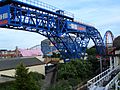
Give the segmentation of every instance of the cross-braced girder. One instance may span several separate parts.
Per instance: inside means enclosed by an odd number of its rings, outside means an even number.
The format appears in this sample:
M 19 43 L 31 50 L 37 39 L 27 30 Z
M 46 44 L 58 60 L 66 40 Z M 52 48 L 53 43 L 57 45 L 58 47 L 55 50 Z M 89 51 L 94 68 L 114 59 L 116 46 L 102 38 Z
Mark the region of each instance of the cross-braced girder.
M 2 6 L 0 9 L 0 15 L 4 16 L 5 13 L 6 17 L 4 19 L 3 16 L 0 20 L 0 27 L 11 28 L 19 30 L 23 30 L 33 32 L 39 33 L 39 34 L 43 35 L 48 38 L 59 51 L 62 55 L 62 58 L 67 59 L 65 58 L 74 59 L 84 57 L 90 38 L 91 39 L 93 40 L 99 53 L 100 54 L 104 54 L 104 46 L 103 41 L 100 34 L 97 29 L 96 30 L 93 26 L 89 26 L 81 23 L 75 22 L 74 23 L 73 18 L 63 15 L 65 14 L 58 13 L 56 10 L 56 13 L 40 8 L 35 7 L 30 5 L 15 1 L 16 0 L 11 0 L 12 1 L 2 4 L 0 3 Z M 5 0 L 8 1 L 10 1 L 9 0 Z

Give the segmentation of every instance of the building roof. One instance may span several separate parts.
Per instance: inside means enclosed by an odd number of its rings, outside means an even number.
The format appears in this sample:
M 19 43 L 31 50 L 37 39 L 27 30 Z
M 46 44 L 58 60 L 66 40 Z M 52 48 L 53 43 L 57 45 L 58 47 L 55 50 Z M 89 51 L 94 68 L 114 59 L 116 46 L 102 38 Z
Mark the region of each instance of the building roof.
M 24 57 L 25 56 L 38 56 L 43 55 L 41 50 L 39 49 L 29 49 L 31 50 L 27 49 L 19 49 L 20 54 Z
M 29 58 L 31 57 L 28 58 L 21 58 L 7 59 L 0 59 L 0 71 L 7 70 L 14 69 L 21 63 L 22 63 L 26 66 L 28 67 L 29 66 L 41 65 L 44 63 L 38 59 L 34 57 Z
M 8 51 L 6 49 L 2 49 L 1 51 L 0 49 L 0 53 L 2 51 Z

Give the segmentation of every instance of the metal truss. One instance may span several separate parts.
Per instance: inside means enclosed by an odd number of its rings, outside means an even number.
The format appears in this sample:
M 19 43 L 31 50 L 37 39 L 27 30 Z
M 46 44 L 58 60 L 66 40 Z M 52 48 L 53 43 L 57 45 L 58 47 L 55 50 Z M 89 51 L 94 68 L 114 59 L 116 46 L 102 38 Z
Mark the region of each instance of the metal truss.
M 59 51 L 61 54 L 63 59 L 74 59 L 84 57 L 88 43 L 89 43 L 90 37 L 94 42 L 96 47 L 99 54 L 104 54 L 104 46 L 103 41 L 100 34 L 97 29 L 94 28 L 94 27 L 79 23 L 75 22 L 74 23 L 73 17 L 64 15 L 63 12 L 61 15 L 61 10 L 54 12 L 41 8 L 28 4 L 15 0 L 7 0 L 4 2 L 0 2 L 1 8 L 4 9 L 7 11 L 8 17 L 6 20 L 8 20 L 6 23 L 2 24 L 1 23 L 3 23 L 3 21 L 0 21 L 0 23 L 0 27 L 10 28 L 19 30 L 23 30 L 27 31 L 34 32 L 38 33 L 48 38 Z M 76 26 L 77 26 L 78 30 L 74 27 L 72 27 L 72 23 L 73 24 Z M 3 14 L 1 9 L 0 10 L 1 10 L 0 14 Z
M 89 27 L 88 29 L 87 27 L 87 32 L 89 37 L 92 39 L 95 44 L 97 51 L 99 55 L 105 55 L 105 46 L 102 38 L 100 34 L 97 29 L 93 28 L 94 27 Z

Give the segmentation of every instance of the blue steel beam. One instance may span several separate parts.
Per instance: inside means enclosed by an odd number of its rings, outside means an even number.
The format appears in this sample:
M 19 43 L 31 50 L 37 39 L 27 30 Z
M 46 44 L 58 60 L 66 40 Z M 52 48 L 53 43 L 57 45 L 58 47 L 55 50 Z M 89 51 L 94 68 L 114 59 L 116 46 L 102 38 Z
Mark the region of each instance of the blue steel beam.
M 89 36 L 93 41 L 95 44 L 98 54 L 103 55 L 105 55 L 105 46 L 102 38 L 100 34 L 97 29 L 93 28 L 94 27 L 89 27 L 88 29 L 87 27 L 87 32 Z
M 10 0 L 5 0 L 5 2 L 0 3 L 1 6 L 2 4 L 2 7 L 0 7 L 0 27 L 11 28 L 19 30 L 23 30 L 33 32 L 39 33 L 39 34 L 43 35 L 49 39 L 53 44 L 60 52 L 61 53 L 63 58 L 66 59 L 66 58 L 73 59 L 79 58 L 83 57 L 86 51 L 87 46 L 91 37 L 92 41 L 93 40 L 96 46 L 97 50 L 100 55 L 104 54 L 104 46 L 103 41 L 100 34 L 97 29 L 96 29 L 92 26 L 91 26 L 76 22 L 73 21 L 73 18 L 70 17 L 60 13 L 59 11 L 59 14 L 56 10 L 56 13 L 54 12 L 31 5 L 14 0 L 8 1 Z

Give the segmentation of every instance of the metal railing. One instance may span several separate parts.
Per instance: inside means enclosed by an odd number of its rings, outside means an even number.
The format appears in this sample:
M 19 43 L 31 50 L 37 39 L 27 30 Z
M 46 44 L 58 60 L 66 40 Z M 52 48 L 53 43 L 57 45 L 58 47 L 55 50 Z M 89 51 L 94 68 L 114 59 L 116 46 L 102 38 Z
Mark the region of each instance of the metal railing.
M 38 0 L 16 0 L 22 2 L 32 5 L 33 5 L 37 7 L 39 7 L 53 12 L 59 11 L 57 10 L 63 11 L 63 15 L 73 18 L 74 18 L 74 14 L 73 14 L 70 12 L 63 10 L 62 10 L 51 5 L 45 3 Z
M 87 86 L 89 90 L 90 89 L 95 86 L 101 86 L 102 88 L 103 84 L 104 81 L 109 81 L 109 80 L 111 77 L 112 72 L 118 69 L 119 67 L 120 66 L 117 67 L 113 69 L 110 68 L 103 72 L 98 75 L 87 82 Z
M 105 78 L 103 77 L 108 74 L 111 70 L 111 68 L 110 68 L 105 71 L 96 76 L 87 82 L 87 86 L 88 88 L 92 88 L 94 85 L 98 83 L 99 80 L 100 82 L 101 78 Z
M 84 21 L 79 18 L 74 18 L 74 21 L 78 23 L 86 25 L 92 27 L 94 27 L 94 24 L 89 22 Z
M 120 73 L 118 76 L 118 80 L 115 81 L 115 90 L 120 90 L 120 82 L 119 77 Z
M 113 88 L 113 84 L 114 86 L 115 84 L 118 79 L 119 74 L 120 76 L 120 71 L 109 83 L 105 86 L 105 90 L 108 90 Z

